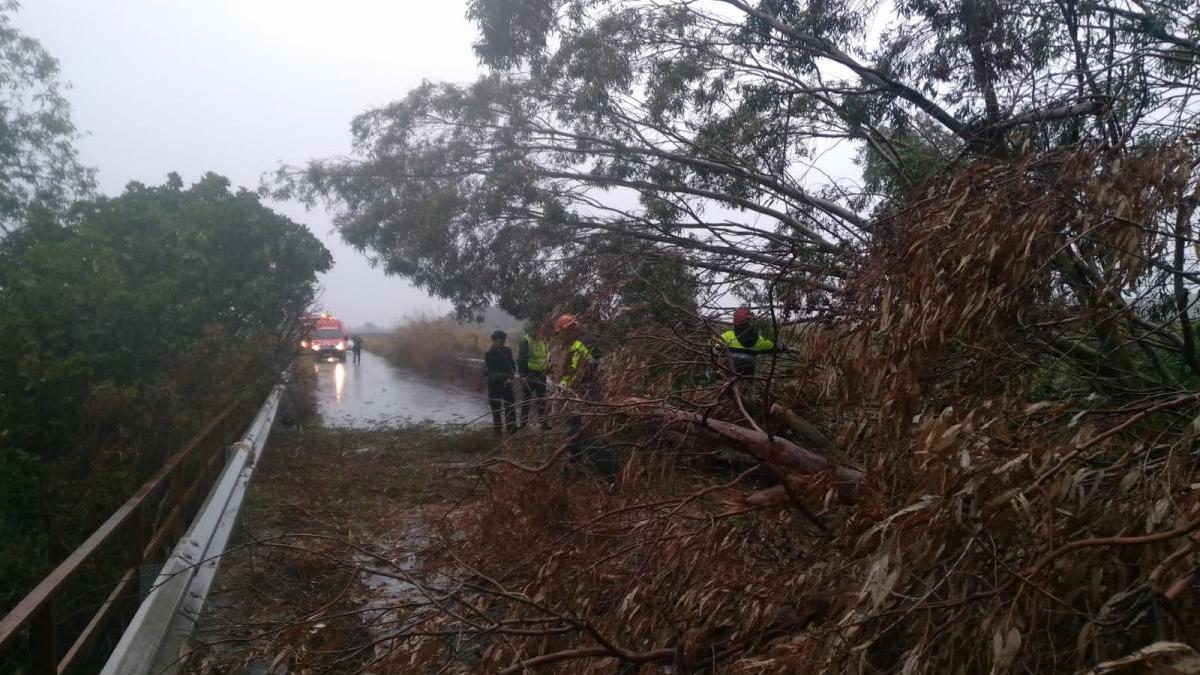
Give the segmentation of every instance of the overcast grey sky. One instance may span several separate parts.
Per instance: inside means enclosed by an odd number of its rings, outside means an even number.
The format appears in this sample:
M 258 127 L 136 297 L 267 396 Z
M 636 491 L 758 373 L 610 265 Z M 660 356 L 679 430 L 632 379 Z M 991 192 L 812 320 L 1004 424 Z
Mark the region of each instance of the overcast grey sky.
M 130 180 L 159 185 L 169 171 L 178 171 L 189 184 L 209 169 L 227 176 L 237 185 L 256 188 L 260 175 L 278 165 L 349 152 L 350 118 L 370 107 L 397 99 L 423 79 L 466 81 L 479 72 L 470 46 L 476 35 L 465 17 L 465 0 L 47 0 L 26 0 L 14 23 L 42 43 L 59 60 L 78 128 L 89 134 L 78 143 L 84 162 L 99 169 L 101 191 L 115 195 Z M 335 266 L 323 279 L 323 307 L 355 325 L 370 321 L 386 325 L 410 313 L 448 311 L 449 305 L 369 266 L 364 257 L 341 242 L 325 213 L 283 203 L 275 207 L 309 226 L 334 254 Z

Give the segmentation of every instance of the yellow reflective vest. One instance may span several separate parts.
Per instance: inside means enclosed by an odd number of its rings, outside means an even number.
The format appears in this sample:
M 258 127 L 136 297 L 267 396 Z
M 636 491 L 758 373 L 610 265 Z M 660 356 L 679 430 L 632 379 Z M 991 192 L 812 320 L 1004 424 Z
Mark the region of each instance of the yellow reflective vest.
M 732 350 L 746 352 L 764 352 L 772 350 L 775 346 L 774 342 L 759 335 L 756 342 L 752 345 L 743 345 L 738 339 L 734 330 L 727 330 L 721 336 L 722 342 Z
M 747 377 L 753 376 L 756 368 L 756 360 L 759 353 L 772 352 L 775 348 L 774 342 L 759 335 L 753 344 L 748 345 L 741 342 L 734 330 L 728 330 L 721 335 L 718 350 L 723 347 L 728 349 L 730 361 L 735 373 L 740 376 Z
M 537 373 L 543 373 L 547 371 L 549 366 L 549 350 L 547 344 L 540 340 L 535 339 L 531 335 L 527 334 L 523 337 L 524 343 L 523 355 L 527 357 L 526 367 L 529 371 Z
M 568 347 L 567 361 L 561 381 L 561 385 L 565 387 L 571 386 L 576 376 L 581 365 L 593 356 L 591 350 L 582 340 L 574 339 Z

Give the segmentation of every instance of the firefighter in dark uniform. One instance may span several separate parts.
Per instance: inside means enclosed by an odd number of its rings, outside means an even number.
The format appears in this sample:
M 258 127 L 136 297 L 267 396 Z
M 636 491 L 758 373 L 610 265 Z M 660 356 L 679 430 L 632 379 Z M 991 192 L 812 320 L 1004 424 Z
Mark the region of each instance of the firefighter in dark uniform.
M 505 346 L 506 332 L 498 330 L 491 334 L 492 346 L 484 353 L 484 373 L 487 385 L 489 405 L 492 411 L 493 427 L 496 435 L 502 435 L 506 427 L 509 434 L 517 431 L 516 420 L 515 400 L 513 384 L 516 368 L 511 349 Z M 502 413 L 504 422 L 502 426 Z

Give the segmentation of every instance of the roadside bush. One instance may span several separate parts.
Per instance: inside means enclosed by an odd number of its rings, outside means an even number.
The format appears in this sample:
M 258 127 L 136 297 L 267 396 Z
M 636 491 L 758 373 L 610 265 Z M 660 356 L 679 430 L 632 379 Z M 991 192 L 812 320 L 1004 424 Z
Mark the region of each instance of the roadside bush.
M 283 393 L 280 404 L 277 420 L 285 426 L 306 425 L 319 419 L 319 408 L 316 395 L 316 375 L 310 367 L 300 367 L 302 361 L 295 361 L 290 369 L 288 384 Z
M 62 221 L 32 221 L 0 242 L 0 539 L 6 542 L 0 560 L 0 612 L 9 607 L 135 489 L 138 484 L 212 416 L 234 398 L 255 407 L 284 364 L 297 318 L 312 301 L 317 273 L 329 268 L 330 256 L 321 243 L 302 226 L 264 207 L 252 192 L 230 190 L 229 180 L 210 172 L 188 189 L 174 173 L 162 187 L 130 184 L 123 195 L 78 203 Z

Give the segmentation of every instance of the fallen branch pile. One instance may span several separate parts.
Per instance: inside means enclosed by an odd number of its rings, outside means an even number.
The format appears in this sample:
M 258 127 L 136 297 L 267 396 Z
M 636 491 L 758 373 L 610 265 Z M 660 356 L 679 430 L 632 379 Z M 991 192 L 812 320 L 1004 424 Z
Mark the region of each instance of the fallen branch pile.
M 580 437 L 555 439 L 549 463 L 493 462 L 476 496 L 441 521 L 443 535 L 429 555 L 429 569 L 449 578 L 395 635 L 389 662 L 415 672 L 455 662 L 483 672 L 517 672 L 544 664 L 559 672 L 627 672 L 650 663 L 669 664 L 678 672 L 1073 672 L 1125 657 L 1160 640 L 1197 646 L 1200 508 L 1193 419 L 1200 410 L 1200 373 L 1189 372 L 1176 322 L 1151 324 L 1133 309 L 1129 290 L 1160 283 L 1163 273 L 1144 259 L 1172 240 L 1170 225 L 1194 184 L 1172 169 L 1191 152 L 1184 149 L 1115 163 L 1089 153 L 978 165 L 930 186 L 912 208 L 882 221 L 872 254 L 851 283 L 845 321 L 795 333 L 807 345 L 802 357 L 774 357 L 757 382 L 735 382 L 710 354 L 714 330 L 682 321 L 671 329 L 635 331 L 601 361 L 594 390 L 568 401 L 565 411 L 586 421 Z M 584 459 L 599 448 L 616 458 L 616 477 L 594 476 Z M 702 459 L 731 453 L 749 458 L 731 474 Z
M 1197 187 L 1178 167 L 1197 165 L 1192 147 L 1185 145 L 1119 161 L 1091 151 L 980 164 L 931 182 L 909 207 L 881 219 L 866 260 L 848 284 L 840 320 L 779 330 L 794 352 L 760 357 L 758 378 L 735 378 L 712 352 L 717 328 L 682 310 L 676 322 L 643 321 L 598 300 L 584 321 L 616 330 L 585 388 L 562 395 L 554 432 L 520 436 L 499 456 L 477 463 L 478 487 L 423 524 L 433 539 L 415 566 L 400 565 L 381 550 L 344 556 L 347 565 L 373 560 L 364 573 L 401 581 L 414 591 L 379 626 L 371 668 L 383 672 L 597 672 L 844 673 L 1136 672 L 1137 664 L 1168 664 L 1184 672 L 1200 641 L 1200 464 L 1197 459 L 1200 371 L 1190 322 L 1148 299 L 1170 285 L 1169 309 L 1200 278 L 1182 268 L 1149 264 L 1161 250 L 1189 243 Z

